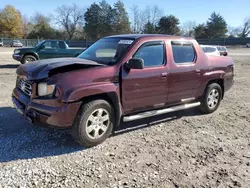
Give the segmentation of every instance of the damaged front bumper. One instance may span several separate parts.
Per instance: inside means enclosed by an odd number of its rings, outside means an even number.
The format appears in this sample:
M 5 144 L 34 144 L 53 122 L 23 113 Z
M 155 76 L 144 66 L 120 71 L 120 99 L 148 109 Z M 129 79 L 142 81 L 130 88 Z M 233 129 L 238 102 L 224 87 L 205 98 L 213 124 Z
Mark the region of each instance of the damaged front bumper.
M 81 102 L 71 103 L 58 103 L 58 99 L 43 99 L 35 100 L 36 102 L 33 101 L 29 96 L 25 95 L 22 91 L 17 88 L 15 88 L 12 95 L 12 99 L 14 106 L 21 115 L 32 124 L 34 124 L 42 126 L 49 126 L 59 128 L 67 128 L 71 127 L 81 104 Z M 48 104 L 48 103 L 53 105 L 45 105 Z

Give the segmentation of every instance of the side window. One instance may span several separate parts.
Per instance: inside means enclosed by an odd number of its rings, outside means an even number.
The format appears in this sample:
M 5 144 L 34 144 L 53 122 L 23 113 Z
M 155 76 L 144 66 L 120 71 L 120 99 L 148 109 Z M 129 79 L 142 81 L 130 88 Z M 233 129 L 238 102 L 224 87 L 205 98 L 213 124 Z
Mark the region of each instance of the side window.
M 187 63 L 193 63 L 196 57 L 196 54 L 192 43 L 190 42 L 182 43 L 184 42 L 178 42 L 180 41 L 174 42 L 172 40 L 172 48 L 174 60 L 176 64 Z
M 144 44 L 139 48 L 139 49 L 134 55 L 133 57 L 136 58 L 140 58 L 144 60 L 144 65 L 145 67 L 160 66 L 164 64 L 165 52 L 164 43 L 162 42 L 149 42 Z
M 57 49 L 58 47 L 58 42 L 54 41 L 47 41 L 43 44 L 45 47 L 45 49 Z
M 65 43 L 63 41 L 59 41 L 59 49 L 66 49 Z
M 207 51 L 210 53 L 217 51 L 216 50 L 216 48 L 211 47 L 207 47 Z

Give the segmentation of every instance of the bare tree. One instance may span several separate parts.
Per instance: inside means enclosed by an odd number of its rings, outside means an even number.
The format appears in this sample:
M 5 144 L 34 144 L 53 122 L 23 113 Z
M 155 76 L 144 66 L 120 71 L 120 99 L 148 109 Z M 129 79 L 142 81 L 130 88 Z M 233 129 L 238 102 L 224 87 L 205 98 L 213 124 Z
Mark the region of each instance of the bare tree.
M 30 30 L 28 17 L 26 15 L 22 15 L 23 29 L 24 38 L 27 38 L 28 35 L 31 30 Z
M 141 10 L 138 6 L 139 5 L 133 5 L 131 9 L 133 19 L 132 30 L 135 33 L 141 33 L 143 29 L 144 23 L 146 23 L 146 16 L 147 16 L 144 11 Z
M 161 9 L 157 6 L 159 5 L 153 5 L 155 6 L 151 7 L 151 12 L 150 10 L 151 14 L 151 23 L 155 25 L 159 22 L 160 19 L 163 15 L 163 9 Z
M 239 37 L 243 37 L 244 38 L 248 36 L 249 34 L 250 36 L 250 18 L 248 17 L 247 19 L 246 17 L 243 23 L 243 27 L 241 29 L 241 33 L 240 31 Z
M 240 27 L 236 27 L 228 26 L 227 28 L 229 37 L 235 37 L 239 36 L 241 32 L 241 28 Z
M 229 37 L 240 37 L 244 38 L 249 36 L 250 34 L 250 18 L 245 18 L 243 22 L 243 25 L 239 27 L 234 27 L 228 26 L 228 33 Z
M 182 35 L 194 37 L 194 29 L 196 26 L 196 22 L 194 21 L 186 21 L 188 22 L 184 22 L 181 26 L 181 33 Z
M 33 24 L 48 23 L 49 24 L 51 20 L 49 16 L 46 16 L 41 13 L 37 12 L 36 11 L 32 17 L 31 16 L 31 21 Z
M 146 23 L 150 22 L 151 24 L 156 25 L 157 25 L 157 24 L 162 16 L 163 16 L 163 9 L 161 9 L 157 6 L 159 5 L 154 5 L 153 7 L 149 6 L 146 7 L 143 12 L 144 19 L 146 18 L 146 20 L 144 20 L 144 22 L 143 26 Z
M 142 32 L 145 25 L 145 24 L 150 23 L 154 25 L 157 25 L 158 21 L 159 21 L 163 14 L 163 10 L 161 9 L 156 5 L 152 6 L 154 7 L 148 6 L 144 9 L 141 9 L 137 6 L 139 5 L 133 5 L 131 9 L 131 11 L 133 19 L 132 29 L 134 33 L 140 33 Z
M 131 9 L 132 17 L 133 21 L 133 25 L 132 28 L 133 33 L 137 33 L 138 31 L 138 26 L 140 11 L 139 7 L 137 5 L 133 5 Z
M 70 6 L 68 5 L 63 5 L 59 7 L 56 10 L 56 14 L 57 12 L 55 19 L 57 24 L 65 29 L 66 32 L 69 40 L 71 40 L 76 32 L 77 29 L 79 25 L 82 25 L 82 22 L 84 17 L 83 10 L 79 8 L 76 4 L 74 4 Z

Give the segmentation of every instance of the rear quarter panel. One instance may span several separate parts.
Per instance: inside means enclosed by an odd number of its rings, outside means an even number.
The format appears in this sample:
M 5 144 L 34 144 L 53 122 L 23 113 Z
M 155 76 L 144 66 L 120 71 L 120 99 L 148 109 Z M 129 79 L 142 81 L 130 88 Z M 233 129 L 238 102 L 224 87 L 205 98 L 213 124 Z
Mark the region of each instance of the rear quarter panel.
M 233 85 L 234 69 L 234 62 L 232 58 L 230 57 L 218 56 L 220 57 L 214 56 L 207 56 L 208 67 L 206 68 L 203 74 L 203 86 L 200 91 L 202 93 L 204 92 L 205 88 L 210 81 L 212 80 L 223 79 L 224 83 L 224 91 L 228 91 L 232 86 Z

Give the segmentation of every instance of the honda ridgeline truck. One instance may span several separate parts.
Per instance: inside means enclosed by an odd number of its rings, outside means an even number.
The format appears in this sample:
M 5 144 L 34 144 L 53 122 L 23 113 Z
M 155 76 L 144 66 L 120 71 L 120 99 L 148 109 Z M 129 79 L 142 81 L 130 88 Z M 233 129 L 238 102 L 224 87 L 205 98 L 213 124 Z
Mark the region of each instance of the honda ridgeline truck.
M 198 107 L 205 113 L 211 113 L 217 110 L 224 95 L 233 85 L 234 65 L 232 58 L 228 57 L 206 56 L 195 39 L 176 36 L 158 35 L 120 35 L 102 38 L 83 52 L 76 58 L 64 58 L 41 60 L 19 66 L 17 70 L 16 86 L 13 91 L 12 99 L 15 107 L 27 119 L 34 124 L 64 128 L 68 128 L 71 132 L 74 139 L 81 144 L 87 147 L 94 146 L 103 142 L 122 121 L 126 122 L 180 110 Z

